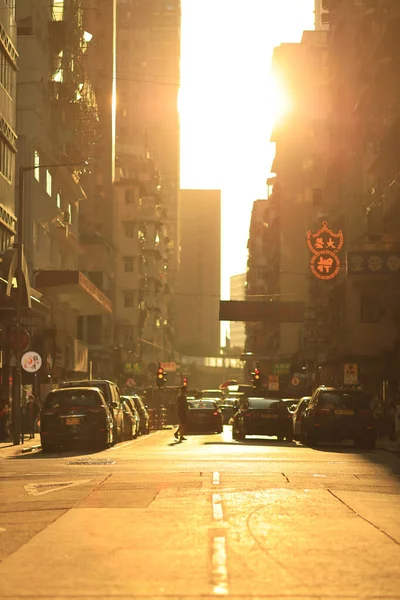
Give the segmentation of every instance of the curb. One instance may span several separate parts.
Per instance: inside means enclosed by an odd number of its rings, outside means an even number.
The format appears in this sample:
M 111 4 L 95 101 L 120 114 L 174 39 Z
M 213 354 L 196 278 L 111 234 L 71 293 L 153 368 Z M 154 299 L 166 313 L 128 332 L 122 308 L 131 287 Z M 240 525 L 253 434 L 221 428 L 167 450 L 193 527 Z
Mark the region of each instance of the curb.
M 24 454 L 30 452 L 32 452 L 34 450 L 40 450 L 41 448 L 41 444 L 33 446 L 22 448 L 21 453 Z

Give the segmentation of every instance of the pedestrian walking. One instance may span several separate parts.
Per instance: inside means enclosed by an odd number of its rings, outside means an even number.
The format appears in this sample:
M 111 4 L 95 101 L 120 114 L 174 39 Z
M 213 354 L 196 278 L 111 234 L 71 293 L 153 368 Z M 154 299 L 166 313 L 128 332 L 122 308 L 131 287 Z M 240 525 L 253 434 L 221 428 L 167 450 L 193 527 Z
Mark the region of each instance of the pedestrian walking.
M 174 434 L 175 438 L 180 441 L 184 441 L 187 439 L 183 436 L 186 432 L 187 419 L 188 407 L 186 395 L 186 387 L 182 385 L 181 392 L 177 399 L 177 408 L 179 423 L 178 427 Z
M 9 404 L 8 399 L 5 399 L 2 395 L 0 402 L 0 442 L 4 442 L 9 440 L 10 435 L 10 408 Z
M 39 413 L 39 406 L 34 396 L 29 394 L 25 408 L 25 415 L 27 427 L 30 439 L 33 439 L 35 434 L 36 425 Z

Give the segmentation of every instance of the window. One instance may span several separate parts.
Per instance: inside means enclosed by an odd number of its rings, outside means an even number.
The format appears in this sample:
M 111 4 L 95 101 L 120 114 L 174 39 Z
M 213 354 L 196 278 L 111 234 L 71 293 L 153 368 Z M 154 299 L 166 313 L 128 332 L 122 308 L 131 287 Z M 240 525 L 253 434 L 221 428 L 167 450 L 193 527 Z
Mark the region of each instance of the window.
M 64 0 L 53 0 L 52 5 L 52 19 L 55 21 L 62 21 L 64 16 Z
M 127 272 L 133 272 L 134 270 L 134 257 L 130 256 L 126 256 L 123 260 L 124 260 L 124 271 Z
M 124 342 L 127 343 L 132 343 L 134 340 L 134 327 L 130 326 L 131 327 L 126 327 L 124 330 Z
M 380 322 L 382 315 L 382 311 L 381 298 L 379 293 L 371 292 L 363 292 L 360 297 L 360 321 L 365 323 Z
M 127 221 L 123 223 L 124 233 L 125 233 L 125 237 L 132 238 L 134 237 L 134 222 L 132 221 Z
M 134 304 L 134 292 L 132 291 L 126 291 L 123 293 L 124 299 L 124 307 L 127 308 L 133 308 Z
M 134 189 L 127 189 L 125 193 L 125 203 L 128 204 L 134 204 L 135 202 L 135 193 Z
M 72 208 L 71 204 L 68 204 L 68 208 L 67 212 L 68 222 L 70 224 L 72 224 Z
M 40 179 L 40 168 L 39 170 L 40 164 L 40 158 L 39 154 L 37 150 L 35 150 L 34 153 L 34 166 L 36 167 L 34 170 L 34 176 L 35 178 L 39 183 Z
M 9 59 L 8 56 L 2 48 L 0 48 L 0 81 L 3 86 L 10 96 L 14 96 L 14 91 L 13 87 L 14 81 L 14 74 L 15 72 Z
M 52 176 L 50 172 L 51 171 L 46 170 L 46 192 L 51 198 L 52 194 Z
M 0 170 L 3 176 L 11 183 L 13 177 L 14 157 L 14 153 L 4 139 L 0 139 Z
M 61 194 L 59 191 L 56 196 L 56 200 L 57 208 L 60 209 L 61 209 Z

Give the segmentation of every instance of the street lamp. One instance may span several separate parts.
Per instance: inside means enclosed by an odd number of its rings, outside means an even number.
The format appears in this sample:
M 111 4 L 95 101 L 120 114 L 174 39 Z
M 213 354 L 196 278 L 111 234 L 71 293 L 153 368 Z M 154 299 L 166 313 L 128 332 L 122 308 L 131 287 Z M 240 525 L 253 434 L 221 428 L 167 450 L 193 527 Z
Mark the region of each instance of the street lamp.
M 16 358 L 15 377 L 14 393 L 12 397 L 12 429 L 13 445 L 19 445 L 21 441 L 21 399 L 22 377 L 21 361 L 22 355 L 21 345 L 22 341 L 21 313 L 22 311 L 22 286 L 23 282 L 22 269 L 23 247 L 23 221 L 24 199 L 24 179 L 25 173 L 38 169 L 49 168 L 68 167 L 87 166 L 87 162 L 79 162 L 81 163 L 50 164 L 31 166 L 20 166 L 18 173 L 18 184 L 19 184 L 18 197 L 17 241 L 14 245 L 17 251 L 17 263 L 16 274 L 17 286 L 15 298 L 16 334 L 16 349 L 15 354 Z

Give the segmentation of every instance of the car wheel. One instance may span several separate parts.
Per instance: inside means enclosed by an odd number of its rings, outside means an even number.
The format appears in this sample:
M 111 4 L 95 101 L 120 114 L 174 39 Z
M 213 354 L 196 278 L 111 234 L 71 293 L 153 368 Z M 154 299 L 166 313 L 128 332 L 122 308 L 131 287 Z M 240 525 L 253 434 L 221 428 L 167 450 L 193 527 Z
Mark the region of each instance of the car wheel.
M 375 439 L 371 440 L 360 440 L 356 439 L 358 440 L 354 440 L 354 444 L 356 448 L 361 449 L 373 449 L 375 446 L 376 441 Z
M 293 434 L 290 434 L 286 436 L 286 441 L 289 443 L 293 442 Z
M 318 439 L 316 435 L 314 434 L 307 433 L 305 436 L 305 442 L 308 446 L 313 447 L 317 446 L 318 444 Z
M 284 441 L 284 436 L 282 435 L 278 435 L 277 438 L 278 441 L 280 442 Z
M 48 453 L 54 453 L 57 449 L 57 447 L 53 444 L 46 442 L 42 441 L 41 444 L 42 452 L 47 454 Z

